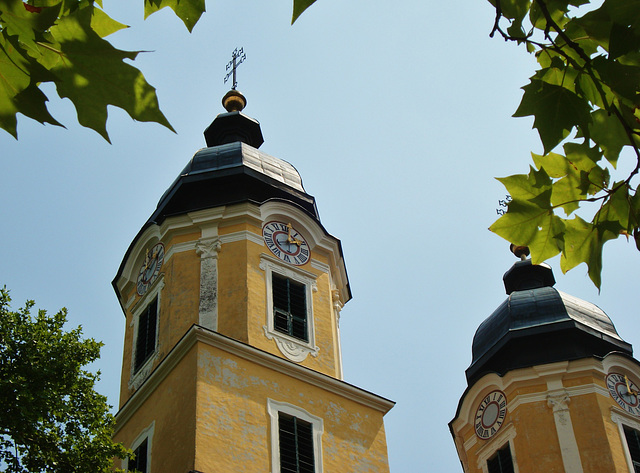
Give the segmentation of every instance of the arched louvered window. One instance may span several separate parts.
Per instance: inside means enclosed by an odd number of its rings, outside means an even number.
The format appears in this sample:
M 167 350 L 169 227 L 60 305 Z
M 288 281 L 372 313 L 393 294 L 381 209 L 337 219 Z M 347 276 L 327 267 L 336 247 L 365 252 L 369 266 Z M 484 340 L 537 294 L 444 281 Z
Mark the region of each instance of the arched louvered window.
M 497 451 L 495 455 L 488 460 L 487 463 L 488 473 L 514 473 L 513 461 L 512 458 L 509 443 L 507 443 L 504 447 Z
M 627 444 L 632 461 L 634 470 L 636 473 L 640 473 L 640 432 L 637 430 L 632 428 L 625 425 L 624 428 L 624 432 Z
M 275 330 L 305 341 L 309 341 L 306 295 L 306 288 L 304 284 L 295 281 L 289 278 L 272 273 L 272 287 L 274 315 L 274 326 Z
M 314 445 L 313 444 L 313 428 L 312 424 L 290 415 L 280 412 L 279 415 L 279 436 L 280 458 L 280 473 L 315 473 Z
M 140 313 L 138 320 L 138 327 L 135 350 L 135 357 L 134 372 L 137 372 L 151 356 L 155 351 L 156 344 L 157 314 L 158 300 L 157 297 Z
M 127 470 L 130 472 L 147 473 L 148 444 L 148 439 L 144 439 L 142 443 L 134 450 L 134 457 L 128 461 L 128 466 Z

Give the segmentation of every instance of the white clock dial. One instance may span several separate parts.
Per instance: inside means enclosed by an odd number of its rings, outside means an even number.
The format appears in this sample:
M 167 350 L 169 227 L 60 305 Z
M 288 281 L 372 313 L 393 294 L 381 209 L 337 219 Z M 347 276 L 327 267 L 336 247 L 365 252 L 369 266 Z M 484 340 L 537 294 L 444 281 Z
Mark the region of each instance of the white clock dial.
M 507 403 L 506 396 L 501 391 L 497 390 L 488 394 L 481 402 L 477 409 L 474 422 L 474 428 L 477 436 L 482 439 L 486 439 L 490 438 L 497 433 L 504 421 L 507 413 Z
M 288 263 L 295 265 L 304 265 L 309 261 L 310 257 L 309 246 L 304 238 L 290 223 L 286 223 L 275 221 L 270 221 L 263 226 L 263 238 L 266 245 L 273 254 L 280 259 Z
M 137 282 L 137 291 L 139 295 L 144 295 L 149 287 L 154 283 L 158 276 L 164 260 L 164 246 L 162 243 L 158 243 L 146 252 L 145 259 L 139 271 Z
M 606 378 L 606 383 L 611 397 L 616 401 L 618 405 L 631 414 L 636 416 L 640 416 L 639 389 L 637 385 L 629 379 L 626 375 L 618 373 L 609 373 Z

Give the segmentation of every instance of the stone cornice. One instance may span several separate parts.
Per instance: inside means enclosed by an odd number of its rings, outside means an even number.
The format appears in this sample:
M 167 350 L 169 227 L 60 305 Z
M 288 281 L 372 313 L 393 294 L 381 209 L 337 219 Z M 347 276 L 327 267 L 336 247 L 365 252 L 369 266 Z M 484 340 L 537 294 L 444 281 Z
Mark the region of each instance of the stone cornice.
M 114 433 L 118 432 L 184 357 L 197 343 L 202 343 L 224 351 L 230 354 L 291 377 L 381 412 L 384 416 L 395 404 L 395 402 L 332 377 L 322 374 L 279 357 L 263 351 L 197 325 L 193 325 L 171 351 L 156 368 L 142 385 L 116 414 L 116 422 Z

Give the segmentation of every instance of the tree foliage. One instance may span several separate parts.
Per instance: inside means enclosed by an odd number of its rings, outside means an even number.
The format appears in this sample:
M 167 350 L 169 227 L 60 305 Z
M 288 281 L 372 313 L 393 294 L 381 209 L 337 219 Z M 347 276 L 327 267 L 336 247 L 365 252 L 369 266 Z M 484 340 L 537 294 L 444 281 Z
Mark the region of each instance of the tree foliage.
M 48 98 L 41 88 L 42 83 L 53 82 L 59 97 L 70 99 L 76 110 L 79 123 L 94 130 L 109 141 L 106 125 L 108 104 L 125 110 L 134 120 L 156 122 L 173 129 L 159 108 L 155 89 L 149 85 L 140 71 L 124 60 L 134 60 L 139 52 L 118 50 L 104 38 L 126 26 L 110 18 L 102 8 L 102 0 L 0 0 L 0 127 L 17 138 L 17 114 L 20 113 L 39 122 L 62 126 L 50 113 L 46 105 Z M 163 8 L 170 7 L 191 32 L 205 10 L 205 0 L 144 0 L 145 18 Z M 316 0 L 294 0 L 293 21 Z
M 83 366 L 98 359 L 101 344 L 92 339 L 83 339 L 80 327 L 67 333 L 63 329 L 66 319 L 65 308 L 51 317 L 42 309 L 33 317 L 30 312 L 34 304 L 31 300 L 21 310 L 10 311 L 10 297 L 6 288 L 0 288 L 0 403 L 0 464 L 4 463 L 10 473 L 27 473 L 112 472 L 113 457 L 125 457 L 128 451 L 111 440 L 114 421 L 105 398 L 94 391 L 94 385 L 99 375 L 84 371 Z
M 523 88 L 524 94 L 514 117 L 532 116 L 542 144 L 543 155 L 532 154 L 534 163 L 527 174 L 499 178 L 511 196 L 508 211 L 489 228 L 513 244 L 530 246 L 533 261 L 537 263 L 561 253 L 561 268 L 564 272 L 586 262 L 591 280 L 600 289 L 603 245 L 608 241 L 623 236 L 634 241 L 640 251 L 640 199 L 637 176 L 640 166 L 640 0 L 605 0 L 593 6 L 588 0 L 489 0 L 495 8 L 496 14 L 492 34 L 517 43 L 536 56 L 539 67 Z M 629 172 L 618 171 L 618 164 L 624 169 Z

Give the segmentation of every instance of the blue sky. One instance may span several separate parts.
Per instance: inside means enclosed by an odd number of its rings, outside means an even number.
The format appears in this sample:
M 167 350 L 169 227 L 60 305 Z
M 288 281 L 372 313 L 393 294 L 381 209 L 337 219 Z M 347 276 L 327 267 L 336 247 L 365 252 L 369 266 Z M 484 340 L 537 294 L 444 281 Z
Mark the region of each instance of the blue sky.
M 102 358 L 95 366 L 103 373 L 99 388 L 116 406 L 120 380 L 124 318 L 110 283 L 131 240 L 153 211 L 160 197 L 204 141 L 202 132 L 222 109 L 219 101 L 230 85 L 222 83 L 233 48 L 243 46 L 248 58 L 238 71 L 239 88 L 249 100 L 245 112 L 260 121 L 265 141 L 261 150 L 292 163 L 301 173 L 306 191 L 316 197 L 321 219 L 329 232 L 341 239 L 354 298 L 343 310 L 341 324 L 345 380 L 398 402 L 385 419 L 391 468 L 395 473 L 462 471 L 447 426 L 466 386 L 464 372 L 471 360 L 471 341 L 476 328 L 505 298 L 501 275 L 515 262 L 507 243 L 487 230 L 505 193 L 494 177 L 528 172 L 531 151 L 542 151 L 530 119 L 511 119 L 535 61 L 516 46 L 488 37 L 494 20 L 491 4 L 482 1 L 444 2 L 410 0 L 404 2 L 319 0 L 291 27 L 291 3 L 250 0 L 208 2 L 208 10 L 191 35 L 170 12 L 159 12 L 143 22 L 142 0 L 105 0 L 105 9 L 112 17 L 133 26 L 110 37 L 119 48 L 144 51 L 135 62 L 158 91 L 161 107 L 178 134 L 154 124 L 133 122 L 124 112 L 110 108 L 108 128 L 113 144 L 76 124 L 74 108 L 49 86 L 52 113 L 67 125 L 67 130 L 19 120 L 19 142 L 0 130 L 2 225 L 0 236 L 0 283 L 11 289 L 15 308 L 29 298 L 51 311 L 67 306 L 71 325 L 83 324 L 85 334 L 105 342 Z M 623 240 L 606 245 L 602 294 L 592 286 L 582 265 L 563 277 L 556 259 L 551 261 L 559 289 L 598 304 L 611 317 L 623 339 L 640 344 L 640 324 L 631 295 L 637 289 L 639 253 Z

